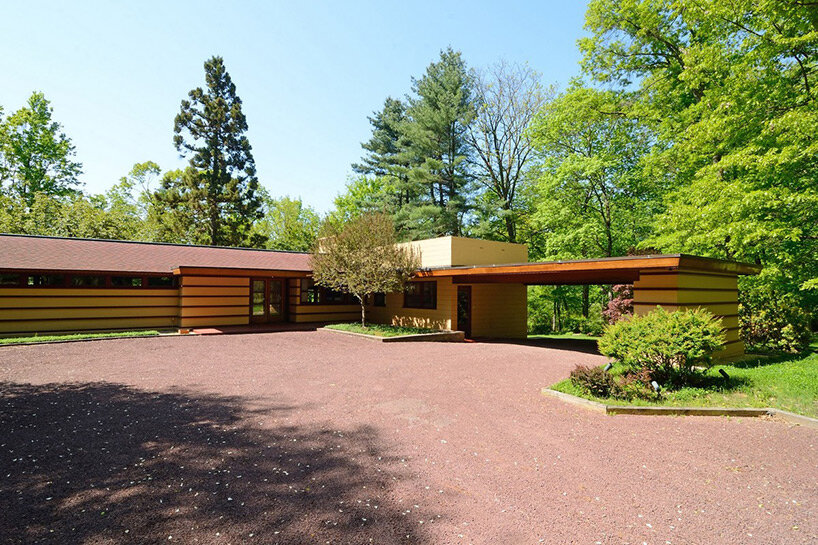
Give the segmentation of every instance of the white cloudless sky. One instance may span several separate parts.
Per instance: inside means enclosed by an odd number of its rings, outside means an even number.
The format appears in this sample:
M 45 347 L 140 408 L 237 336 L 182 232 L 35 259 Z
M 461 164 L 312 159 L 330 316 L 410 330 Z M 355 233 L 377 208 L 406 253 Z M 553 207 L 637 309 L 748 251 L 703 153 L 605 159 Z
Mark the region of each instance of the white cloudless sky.
M 203 62 L 212 55 L 222 55 L 243 102 L 260 181 L 272 194 L 299 197 L 322 212 L 329 209 L 361 155 L 360 143 L 370 137 L 369 115 L 381 107 L 386 96 L 402 97 L 410 91 L 412 80 L 449 45 L 461 51 L 471 67 L 483 67 L 500 59 L 529 63 L 548 82 L 564 87 L 579 73 L 577 39 L 581 38 L 585 2 L 556 1 L 392 2 L 216 2 L 204 1 L 128 2 L 40 2 L 34 0 L 5 2 L 0 12 L 0 102 L 7 115 L 21 107 L 33 91 L 42 91 L 52 103 L 55 117 L 76 146 L 86 192 L 103 192 L 128 172 L 134 163 L 153 159 L 165 170 L 185 165 L 172 144 L 173 120 L 189 90 L 204 85 Z

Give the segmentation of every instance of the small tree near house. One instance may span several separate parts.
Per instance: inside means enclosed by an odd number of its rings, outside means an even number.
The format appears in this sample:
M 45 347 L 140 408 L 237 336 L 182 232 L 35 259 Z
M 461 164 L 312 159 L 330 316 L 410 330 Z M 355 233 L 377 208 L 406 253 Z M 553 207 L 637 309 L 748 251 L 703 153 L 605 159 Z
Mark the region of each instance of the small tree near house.
M 361 324 L 366 327 L 366 311 L 365 302 L 367 297 L 380 292 L 384 293 L 400 291 L 408 279 L 421 265 L 415 252 L 407 246 L 398 246 L 394 224 L 390 216 L 382 213 L 370 213 L 361 216 L 345 224 L 329 222 L 325 225 L 312 257 L 313 276 L 316 284 L 354 296 L 361 304 Z

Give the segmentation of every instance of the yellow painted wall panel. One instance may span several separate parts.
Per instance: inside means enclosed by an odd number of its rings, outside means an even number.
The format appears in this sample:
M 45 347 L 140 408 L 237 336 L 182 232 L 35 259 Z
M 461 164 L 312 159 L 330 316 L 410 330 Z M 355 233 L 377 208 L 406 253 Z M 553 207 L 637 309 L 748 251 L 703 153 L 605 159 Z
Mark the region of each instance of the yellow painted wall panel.
M 420 327 L 447 330 L 452 328 L 454 318 L 456 289 L 450 278 L 439 278 L 437 282 L 437 309 L 425 309 L 403 308 L 404 298 L 402 293 L 394 293 L 386 294 L 385 300 L 386 306 L 378 307 L 371 305 L 367 305 L 367 314 L 374 323 L 379 323 L 413 327 Z
M 723 304 L 693 305 L 676 304 L 678 305 L 668 304 L 659 305 L 669 312 L 676 310 L 694 308 L 706 308 L 711 311 L 714 315 L 721 316 L 734 315 L 738 315 L 738 307 L 737 303 L 727 303 Z M 658 306 L 656 305 L 641 303 L 634 303 L 634 312 L 637 314 L 646 314 Z
M 219 297 L 228 296 L 242 296 L 249 297 L 250 291 L 249 284 L 248 286 L 238 287 L 234 286 L 214 287 L 182 286 L 181 291 L 181 295 L 183 298 L 195 296 L 215 296 Z
M 474 284 L 472 288 L 472 337 L 501 338 L 527 338 L 527 290 L 524 284 Z M 456 327 L 456 316 L 453 326 Z
M 528 245 L 496 241 L 484 240 L 461 237 L 452 237 L 452 266 L 523 263 L 528 261 Z
M 678 274 L 642 274 L 637 282 L 634 283 L 636 288 L 669 288 L 673 287 L 686 288 L 727 289 L 737 290 L 737 276 L 725 276 L 705 275 L 689 273 L 680 273 Z
M 105 307 L 138 306 L 150 307 L 155 306 L 173 306 L 178 305 L 179 297 L 168 297 L 53 297 L 49 298 L 43 297 L 5 297 L 0 294 L 0 308 L 43 308 L 66 307 Z
M 221 305 L 226 306 L 239 306 L 243 305 L 249 313 L 249 295 L 245 296 L 225 297 L 185 297 L 181 298 L 181 307 L 184 308 L 189 307 L 212 306 L 217 306 Z
M 215 326 L 238 325 L 244 325 L 249 324 L 249 315 L 243 316 L 211 317 L 185 317 L 180 320 L 180 327 L 204 327 Z
M 194 317 L 217 316 L 237 315 L 235 316 L 247 316 L 249 313 L 249 309 L 248 305 L 244 305 L 240 306 L 222 306 L 200 307 L 183 307 L 181 310 L 181 318 Z
M 96 318 L 100 319 L 126 317 L 148 317 L 163 316 L 174 317 L 178 316 L 178 306 L 170 307 L 125 307 L 103 308 L 46 308 L 24 309 L 0 309 L 0 320 L 4 321 L 13 320 L 45 320 L 75 318 Z
M 249 278 L 245 277 L 223 277 L 201 276 L 181 276 L 181 283 L 182 287 L 197 286 L 249 286 Z
M 26 321 L 0 322 L 0 333 L 24 333 L 60 331 L 104 330 L 138 328 L 166 328 L 175 327 L 178 317 L 142 318 L 131 318 L 84 319 L 66 320 L 48 320 Z
M 680 290 L 666 289 L 660 290 L 639 288 L 634 290 L 634 302 L 681 304 L 704 303 L 713 303 L 738 302 L 738 292 L 735 290 L 696 290 L 692 289 Z

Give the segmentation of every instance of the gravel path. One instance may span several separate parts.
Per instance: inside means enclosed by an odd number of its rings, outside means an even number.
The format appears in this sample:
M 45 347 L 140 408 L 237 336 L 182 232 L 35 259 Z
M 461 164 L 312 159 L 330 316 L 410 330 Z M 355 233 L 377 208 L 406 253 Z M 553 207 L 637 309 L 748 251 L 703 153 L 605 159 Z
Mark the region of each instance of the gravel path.
M 0 348 L 0 543 L 352 543 L 753 544 L 818 543 L 818 431 L 768 420 L 691 417 L 605 416 L 540 396 L 540 388 L 565 377 L 575 364 L 601 361 L 596 355 L 523 344 L 479 343 L 383 344 L 318 330 L 244 335 L 134 339 L 55 345 Z

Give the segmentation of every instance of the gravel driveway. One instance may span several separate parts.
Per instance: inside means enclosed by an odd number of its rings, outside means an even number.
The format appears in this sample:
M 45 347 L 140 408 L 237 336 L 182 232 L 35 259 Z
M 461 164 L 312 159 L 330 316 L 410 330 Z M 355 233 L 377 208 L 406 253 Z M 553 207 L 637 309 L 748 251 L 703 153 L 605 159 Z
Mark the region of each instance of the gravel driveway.
M 818 543 L 818 431 L 768 420 L 697 417 L 606 416 L 540 396 L 540 388 L 565 377 L 575 364 L 602 361 L 594 354 L 523 344 L 483 343 L 383 344 L 329 332 L 297 331 L 264 334 L 157 338 L 0 348 L 0 543 L 233 543 L 626 544 L 777 544 Z

